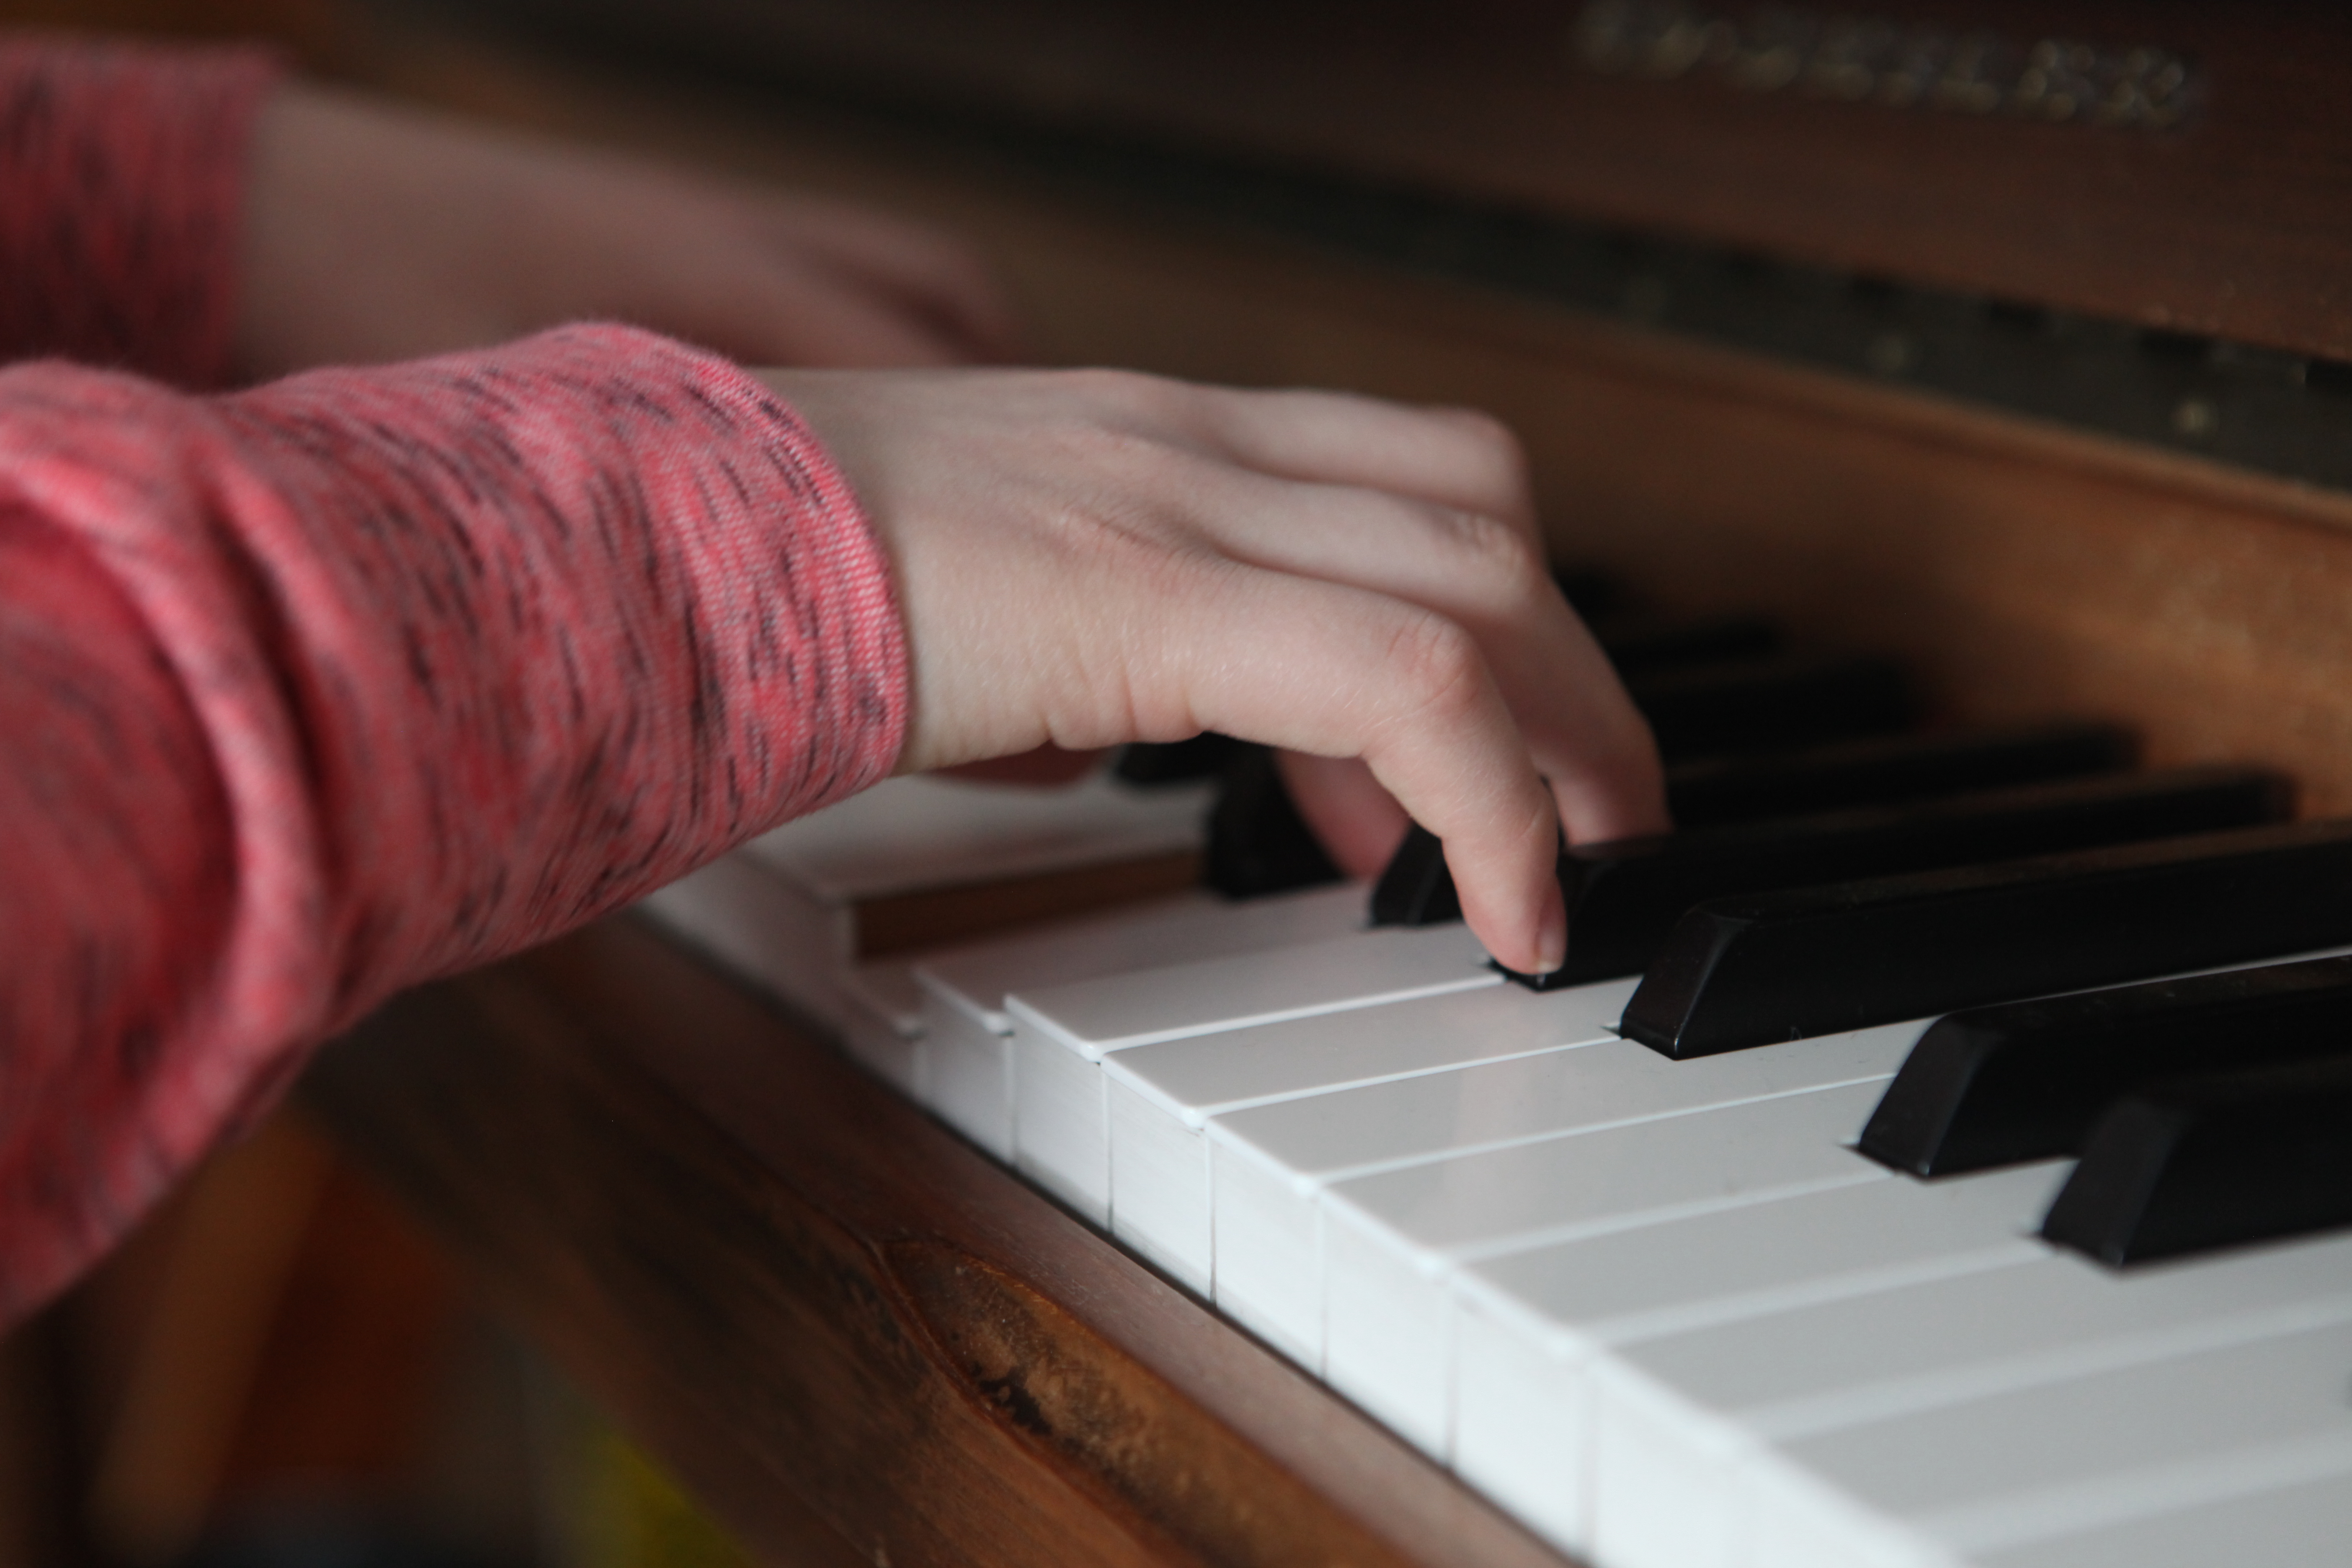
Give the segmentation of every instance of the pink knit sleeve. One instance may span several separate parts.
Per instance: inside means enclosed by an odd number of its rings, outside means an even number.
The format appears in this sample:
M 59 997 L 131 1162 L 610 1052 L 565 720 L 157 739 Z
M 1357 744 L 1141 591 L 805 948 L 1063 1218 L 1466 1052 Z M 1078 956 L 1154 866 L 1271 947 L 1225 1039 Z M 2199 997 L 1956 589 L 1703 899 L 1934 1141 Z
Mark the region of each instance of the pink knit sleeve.
M 48 354 L 135 369 L 187 385 L 218 384 L 228 374 L 247 148 L 256 110 L 278 72 L 269 55 L 251 49 L 165 50 L 125 43 L 0 37 L 0 361 Z
M 312 374 L 236 395 L 194 398 L 131 376 L 47 364 L 0 372 L 0 1319 L 52 1293 L 225 1131 L 276 1094 L 314 1043 L 403 984 L 510 952 L 627 901 L 776 822 L 845 796 L 888 772 L 907 723 L 907 657 L 885 560 L 845 484 L 793 412 L 727 363 L 629 329 L 584 326 L 483 353 L 376 370 Z

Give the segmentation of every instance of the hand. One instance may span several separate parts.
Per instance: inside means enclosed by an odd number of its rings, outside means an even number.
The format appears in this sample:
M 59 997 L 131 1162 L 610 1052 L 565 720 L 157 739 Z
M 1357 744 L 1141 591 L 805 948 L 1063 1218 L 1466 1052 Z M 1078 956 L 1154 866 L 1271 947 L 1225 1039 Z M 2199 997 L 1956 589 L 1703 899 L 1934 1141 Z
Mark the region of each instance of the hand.
M 1368 777 L 1444 841 L 1471 928 L 1505 965 L 1541 973 L 1562 961 L 1567 930 L 1553 864 L 1560 824 L 1578 841 L 1657 831 L 1665 826 L 1659 765 L 1645 725 L 1546 572 L 1516 441 L 1486 416 L 1310 392 L 1240 392 L 1095 372 L 764 373 L 824 438 L 863 500 L 892 558 L 912 642 L 913 715 L 898 768 L 909 772 L 1024 752 L 1046 743 L 1081 752 L 1133 740 L 1174 741 L 1210 729 L 1307 754 L 1295 773 L 1306 815 L 1342 849 L 1396 826 L 1395 807 L 1360 784 Z M 1355 758 L 1369 775 L 1333 765 Z
M 614 318 L 688 340 L 742 362 L 765 364 L 909 366 L 1006 360 L 1017 352 L 1010 311 L 983 267 L 960 246 L 923 227 L 844 204 L 731 185 L 619 157 L 499 132 L 299 83 L 274 92 L 257 125 L 245 237 L 245 291 L 235 343 L 241 373 L 262 378 L 314 364 L 383 361 L 493 343 L 567 320 Z

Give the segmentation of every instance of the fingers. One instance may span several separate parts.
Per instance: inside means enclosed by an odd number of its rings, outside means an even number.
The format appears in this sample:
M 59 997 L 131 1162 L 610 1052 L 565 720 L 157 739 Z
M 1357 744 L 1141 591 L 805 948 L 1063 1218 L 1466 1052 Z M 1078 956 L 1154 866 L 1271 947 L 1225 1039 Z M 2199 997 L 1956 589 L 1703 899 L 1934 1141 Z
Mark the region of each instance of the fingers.
M 1472 410 L 1396 405 L 1375 399 L 1315 391 L 1215 391 L 1200 399 L 1188 422 L 1200 440 L 1218 455 L 1267 476 L 1380 490 L 1502 521 L 1531 539 L 1538 533 L 1523 453 L 1515 437 L 1497 420 Z
M 1668 825 L 1654 742 L 1601 651 L 1551 583 L 1528 490 L 1523 452 L 1506 426 L 1475 411 L 1406 406 L 1318 392 L 1250 393 L 1210 390 L 1192 426 L 1211 436 L 1222 455 L 1267 479 L 1297 482 L 1262 488 L 1255 510 L 1246 502 L 1219 511 L 1220 518 L 1255 517 L 1247 542 L 1221 531 L 1220 539 L 1261 563 L 1407 597 L 1453 618 L 1476 634 L 1546 778 L 1570 837 L 1587 842 L 1665 830 Z
M 1359 757 L 1411 816 L 1444 840 L 1470 927 L 1498 961 L 1514 969 L 1543 973 L 1558 967 L 1566 951 L 1565 914 L 1555 871 L 1558 826 L 1550 796 L 1473 637 L 1444 617 L 1396 599 L 1312 577 L 1244 571 L 1176 628 L 1173 676 L 1196 726 L 1331 758 Z
M 1500 962 L 1526 971 L 1556 968 L 1566 941 L 1555 859 L 1562 823 L 1579 839 L 1621 837 L 1664 826 L 1658 766 L 1647 732 L 1600 652 L 1550 583 L 1531 532 L 1473 508 L 1525 496 L 1514 453 L 1467 421 L 1320 395 L 1231 395 L 1110 372 L 895 375 L 770 373 L 850 475 L 890 552 L 913 646 L 912 720 L 899 765 L 912 769 L 1022 751 L 1048 739 L 1076 749 L 1220 731 L 1307 755 L 1284 764 L 1301 808 L 1350 870 L 1369 875 L 1385 862 L 1402 822 L 1381 791 L 1444 840 L 1471 926 Z M 1227 425 L 1244 406 L 1274 411 L 1265 429 Z
M 1540 771 L 1549 783 L 1561 821 L 1571 840 L 1584 842 L 1662 831 L 1666 826 L 1660 770 L 1649 732 L 1601 650 L 1553 585 L 1539 546 L 1517 531 L 1490 519 L 1360 488 L 1286 482 L 1217 468 L 1190 480 L 1216 499 L 1203 510 L 1204 525 L 1221 548 L 1255 565 L 1345 584 L 1406 600 L 1439 613 L 1473 634 Z

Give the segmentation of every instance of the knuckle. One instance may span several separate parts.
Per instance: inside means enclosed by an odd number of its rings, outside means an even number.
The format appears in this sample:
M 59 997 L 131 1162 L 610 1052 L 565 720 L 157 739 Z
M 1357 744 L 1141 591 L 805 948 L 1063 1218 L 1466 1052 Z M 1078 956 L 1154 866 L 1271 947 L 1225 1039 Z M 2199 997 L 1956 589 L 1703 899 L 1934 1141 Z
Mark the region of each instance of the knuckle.
M 1515 582 L 1542 577 L 1547 570 L 1539 544 L 1524 531 L 1507 520 L 1481 512 L 1453 510 L 1444 514 L 1444 523 L 1458 546 L 1493 574 Z
M 1163 521 L 1188 492 L 1187 455 L 1148 429 L 1114 418 L 1082 416 L 1067 422 L 1056 432 L 1057 461 L 1091 499 L 1104 521 L 1133 524 L 1149 516 Z
M 1512 613 L 1531 609 L 1551 593 L 1549 565 L 1540 542 L 1510 521 L 1483 513 L 1446 510 L 1437 515 L 1437 524 L 1450 545 L 1467 563 L 1476 578 L 1486 585 L 1486 598 Z
M 1496 417 L 1475 409 L 1446 410 L 1442 416 L 1448 424 L 1462 470 L 1476 492 L 1490 499 L 1486 505 L 1517 530 L 1534 539 L 1539 532 L 1533 502 L 1530 468 L 1523 443 L 1517 433 Z
M 1108 592 L 1142 590 L 1147 603 L 1188 602 L 1198 590 L 1205 552 L 1185 509 L 1169 496 L 1181 493 L 1181 456 L 1149 440 L 1094 426 L 1066 431 L 1062 457 L 1077 481 L 1036 520 L 1067 556 L 1085 566 Z
M 1456 435 L 1475 459 L 1497 478 L 1514 480 L 1523 478 L 1528 467 L 1523 445 L 1513 428 L 1496 416 L 1482 410 L 1465 407 L 1447 410 L 1444 416 L 1454 426 Z
M 1131 416 L 1149 416 L 1164 413 L 1177 405 L 1181 384 L 1149 374 L 1111 367 L 1086 367 L 1058 373 L 1066 388 L 1094 406 Z
M 1465 711 L 1477 703 L 1486 681 L 1483 655 L 1474 636 L 1459 624 L 1434 612 L 1424 611 L 1406 616 L 1391 638 L 1388 664 L 1398 690 L 1417 713 L 1453 714 Z

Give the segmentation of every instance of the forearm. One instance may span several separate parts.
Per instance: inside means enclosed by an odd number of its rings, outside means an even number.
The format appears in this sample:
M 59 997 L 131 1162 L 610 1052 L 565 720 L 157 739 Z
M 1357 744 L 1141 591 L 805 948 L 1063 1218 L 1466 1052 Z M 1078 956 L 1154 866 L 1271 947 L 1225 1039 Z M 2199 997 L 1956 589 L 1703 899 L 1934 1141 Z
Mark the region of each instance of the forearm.
M 905 724 L 905 649 L 883 563 L 848 492 L 791 413 L 730 366 L 641 333 L 580 328 L 482 355 L 299 378 L 228 398 L 191 399 L 135 380 L 43 366 L 0 376 L 0 537 L 8 552 L 0 700 L 42 740 L 0 761 L 0 927 L 15 956 L 0 1035 L 0 1314 L 36 1300 L 125 1225 L 168 1180 L 289 1077 L 307 1047 L 402 984 L 514 950 L 624 902 L 779 820 L 850 793 L 888 772 Z

